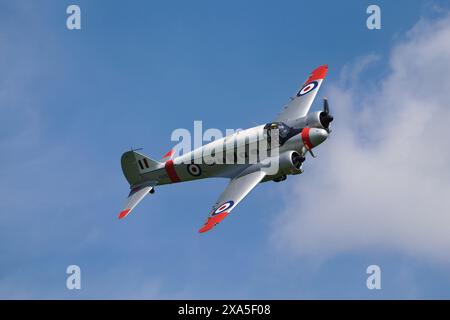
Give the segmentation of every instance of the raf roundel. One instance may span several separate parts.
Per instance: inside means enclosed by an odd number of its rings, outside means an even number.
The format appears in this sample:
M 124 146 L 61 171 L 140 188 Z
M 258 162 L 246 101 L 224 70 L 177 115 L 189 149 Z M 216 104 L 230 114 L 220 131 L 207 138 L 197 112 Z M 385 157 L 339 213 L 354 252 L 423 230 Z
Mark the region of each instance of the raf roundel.
M 225 202 L 218 207 L 212 214 L 213 216 L 224 212 L 231 208 L 234 204 L 234 201 L 230 200 L 230 201 Z
M 299 97 L 304 95 L 310 92 L 315 89 L 318 85 L 318 83 L 317 81 L 313 81 L 303 86 L 301 90 L 298 92 L 297 96 Z
M 188 173 L 192 175 L 193 176 L 197 177 L 201 175 L 201 171 L 200 167 L 196 164 L 191 164 L 187 166 Z

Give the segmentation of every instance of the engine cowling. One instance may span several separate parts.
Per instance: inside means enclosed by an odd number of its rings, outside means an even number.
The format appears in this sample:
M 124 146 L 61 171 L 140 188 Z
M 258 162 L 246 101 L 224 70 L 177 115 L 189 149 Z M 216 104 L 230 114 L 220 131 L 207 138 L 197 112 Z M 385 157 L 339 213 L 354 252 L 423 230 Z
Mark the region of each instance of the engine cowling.
M 328 132 L 324 129 L 318 128 L 312 128 L 306 127 L 302 129 L 301 134 L 302 141 L 304 146 L 309 150 L 317 146 L 326 140 L 328 136 Z
M 326 129 L 326 128 L 322 122 L 321 119 L 321 115 L 323 112 L 324 111 L 319 111 L 317 112 L 313 112 L 308 114 L 306 118 L 306 127 L 315 128 Z
M 295 151 L 288 151 L 279 156 L 279 174 L 284 175 L 296 174 L 300 174 L 302 171 L 301 167 L 303 162 L 305 158 Z
M 329 99 L 325 98 L 324 99 L 323 111 L 311 112 L 305 116 L 297 119 L 293 119 L 289 120 L 287 124 L 295 128 L 300 128 L 308 127 L 312 128 L 325 129 L 328 133 L 331 132 L 330 128 L 330 124 L 335 118 L 331 115 L 328 100 Z

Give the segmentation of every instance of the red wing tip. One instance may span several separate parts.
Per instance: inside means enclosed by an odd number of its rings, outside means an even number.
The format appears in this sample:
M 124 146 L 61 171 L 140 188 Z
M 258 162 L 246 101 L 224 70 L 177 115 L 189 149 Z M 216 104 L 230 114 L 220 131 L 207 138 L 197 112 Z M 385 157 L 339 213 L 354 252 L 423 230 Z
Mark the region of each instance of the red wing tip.
M 199 233 L 204 233 L 208 231 L 214 227 L 212 226 L 206 226 L 202 227 L 200 230 L 199 228 Z
M 312 71 L 306 83 L 308 83 L 315 80 L 324 79 L 327 73 L 328 69 L 328 65 L 325 64 L 318 67 Z
M 312 73 L 322 72 L 327 70 L 328 69 L 328 65 L 327 64 L 323 64 L 325 65 L 322 65 L 313 70 Z
M 118 217 L 120 219 L 121 219 L 127 216 L 130 211 L 130 209 L 126 209 L 126 210 L 121 211 Z
M 203 227 L 199 230 L 199 233 L 203 233 L 212 229 L 213 228 L 225 218 L 228 214 L 228 212 L 223 212 L 219 214 L 216 214 L 218 215 L 208 217 L 207 221 L 206 222 Z

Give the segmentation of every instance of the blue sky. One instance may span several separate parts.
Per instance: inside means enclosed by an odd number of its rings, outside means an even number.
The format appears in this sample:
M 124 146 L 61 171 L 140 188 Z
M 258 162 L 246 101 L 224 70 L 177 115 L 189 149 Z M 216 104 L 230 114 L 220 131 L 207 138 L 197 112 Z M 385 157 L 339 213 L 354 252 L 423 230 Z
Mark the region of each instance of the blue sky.
M 247 1 L 107 1 L 2 1 L 0 5 L 0 142 L 3 151 L 0 160 L 0 187 L 3 209 L 0 218 L 0 298 L 154 298 L 158 299 L 281 298 L 289 299 L 312 298 L 450 298 L 450 282 L 447 262 L 435 261 L 395 246 L 371 244 L 333 253 L 325 257 L 297 254 L 278 241 L 277 231 L 280 211 L 301 215 L 302 211 L 285 200 L 295 196 L 302 203 L 302 193 L 290 194 L 291 190 L 312 183 L 324 162 L 308 160 L 311 173 L 289 178 L 285 184 L 266 183 L 259 186 L 215 231 L 202 235 L 197 233 L 212 205 L 225 186 L 226 180 L 208 180 L 161 187 L 122 222 L 116 219 L 129 189 L 120 169 L 120 155 L 131 147 L 144 147 L 143 153 L 158 159 L 174 144 L 169 138 L 175 128 L 193 129 L 193 120 L 202 120 L 204 128 L 243 128 L 271 121 L 313 68 L 326 63 L 331 69 L 318 97 L 328 93 L 333 110 L 341 107 L 333 102 L 333 94 L 342 82 L 343 73 L 367 56 L 376 56 L 375 63 L 360 77 L 348 79 L 357 82 L 360 95 L 379 85 L 390 71 L 392 48 L 405 41 L 408 32 L 423 18 L 432 23 L 444 17 L 449 7 L 446 1 L 376 1 L 382 11 L 382 30 L 370 32 L 365 25 L 367 7 L 372 1 L 275 2 Z M 71 264 L 80 265 L 82 272 L 82 291 L 67 291 L 65 268 Z M 66 30 L 66 6 L 77 3 L 82 9 L 82 31 Z M 372 263 L 382 267 L 382 290 L 367 290 L 365 269 Z M 331 139 L 318 149 L 319 158 L 326 158 Z M 319 189 L 307 194 L 322 202 Z M 350 109 L 359 111 L 356 103 Z M 321 107 L 318 99 L 314 108 Z

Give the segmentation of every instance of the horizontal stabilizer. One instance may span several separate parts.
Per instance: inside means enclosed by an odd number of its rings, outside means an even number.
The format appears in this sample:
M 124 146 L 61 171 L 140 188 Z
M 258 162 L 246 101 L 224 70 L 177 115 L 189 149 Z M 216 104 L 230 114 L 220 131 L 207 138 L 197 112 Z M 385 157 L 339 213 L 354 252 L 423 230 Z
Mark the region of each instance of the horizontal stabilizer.
M 157 183 L 153 183 L 151 184 L 147 184 L 144 186 L 139 187 L 132 189 L 128 197 L 127 202 L 124 208 L 120 213 L 118 217 L 120 219 L 122 219 L 126 217 L 143 198 L 151 191 L 156 184 Z

